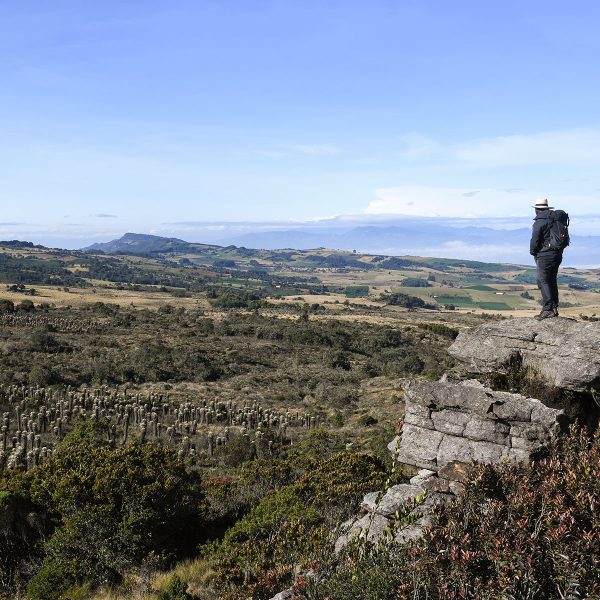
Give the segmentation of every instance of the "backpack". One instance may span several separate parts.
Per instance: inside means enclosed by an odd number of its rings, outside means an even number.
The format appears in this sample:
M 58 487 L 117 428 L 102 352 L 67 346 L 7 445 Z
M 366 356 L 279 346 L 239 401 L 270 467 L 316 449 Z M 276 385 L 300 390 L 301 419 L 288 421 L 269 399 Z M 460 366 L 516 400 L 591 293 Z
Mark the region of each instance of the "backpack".
M 549 247 L 553 249 L 563 250 L 570 245 L 569 227 L 570 221 L 569 216 L 564 210 L 551 210 L 549 216 Z

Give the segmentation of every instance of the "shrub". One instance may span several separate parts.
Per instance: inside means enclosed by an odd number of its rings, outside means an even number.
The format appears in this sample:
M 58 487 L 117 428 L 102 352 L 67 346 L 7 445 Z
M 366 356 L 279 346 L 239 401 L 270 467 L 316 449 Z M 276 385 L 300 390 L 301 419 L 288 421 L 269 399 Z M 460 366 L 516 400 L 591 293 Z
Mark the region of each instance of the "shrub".
M 510 464 L 480 466 L 473 469 L 466 485 L 466 493 L 455 502 L 441 511 L 429 533 L 413 546 L 399 546 L 388 539 L 377 545 L 351 545 L 338 556 L 330 555 L 320 569 L 321 583 L 316 591 L 307 590 L 299 596 L 312 599 L 328 597 L 332 600 L 353 600 L 357 598 L 441 599 L 489 600 L 501 598 L 540 600 L 557 599 L 598 598 L 600 593 L 600 549 L 598 503 L 600 496 L 600 433 L 592 439 L 584 432 L 572 429 L 567 437 L 555 444 L 547 458 L 530 466 Z
M 5 313 L 13 313 L 15 310 L 15 306 L 13 302 L 9 300 L 5 299 L 1 299 L 0 302 L 0 314 Z
M 419 323 L 418 326 L 421 329 L 429 331 L 441 336 L 446 337 L 452 340 L 456 339 L 459 333 L 459 330 L 452 328 L 440 323 Z
M 165 590 L 159 594 L 157 600 L 192 600 L 192 596 L 187 593 L 187 585 L 182 581 L 178 575 L 173 575 Z
M 365 492 L 381 485 L 384 476 L 381 463 L 369 455 L 340 452 L 316 464 L 313 469 L 294 482 L 268 494 L 250 512 L 227 531 L 222 542 L 205 548 L 205 555 L 215 560 L 219 582 L 224 586 L 234 585 L 238 591 L 231 597 L 242 598 L 268 599 L 275 593 L 291 583 L 293 573 L 307 565 L 310 558 L 322 547 L 325 534 L 340 517 L 345 517 L 356 509 L 358 502 Z
M 148 559 L 160 564 L 167 564 L 195 545 L 203 535 L 200 507 L 201 495 L 198 475 L 186 471 L 173 451 L 156 445 L 135 443 L 124 448 L 113 449 L 107 442 L 106 427 L 91 421 L 79 422 L 58 447 L 54 458 L 28 474 L 27 485 L 31 499 L 54 515 L 58 525 L 46 543 L 44 564 L 28 585 L 32 597 L 46 598 L 48 586 L 57 588 L 57 594 L 73 585 L 88 582 L 94 585 L 118 582 L 126 571 Z
M 368 297 L 369 293 L 369 286 L 362 286 L 358 285 L 356 286 L 347 286 L 344 291 L 347 298 L 359 298 Z
M 428 287 L 429 285 L 428 280 L 421 278 L 406 278 L 399 284 L 403 287 Z
M 420 298 L 401 293 L 393 293 L 385 298 L 388 304 L 394 306 L 399 306 L 411 309 L 412 308 L 433 308 L 433 306 L 427 303 Z

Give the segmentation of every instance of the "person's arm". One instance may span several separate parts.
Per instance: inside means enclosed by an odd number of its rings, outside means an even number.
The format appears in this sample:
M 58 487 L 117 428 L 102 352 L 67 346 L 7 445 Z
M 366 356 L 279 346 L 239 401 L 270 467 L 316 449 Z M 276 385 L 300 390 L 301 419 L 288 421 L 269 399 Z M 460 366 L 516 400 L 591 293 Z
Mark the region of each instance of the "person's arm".
M 530 243 L 530 253 L 532 256 L 536 256 L 543 246 L 543 229 L 542 220 L 540 219 L 535 221 L 534 222 L 532 231 L 532 235 Z

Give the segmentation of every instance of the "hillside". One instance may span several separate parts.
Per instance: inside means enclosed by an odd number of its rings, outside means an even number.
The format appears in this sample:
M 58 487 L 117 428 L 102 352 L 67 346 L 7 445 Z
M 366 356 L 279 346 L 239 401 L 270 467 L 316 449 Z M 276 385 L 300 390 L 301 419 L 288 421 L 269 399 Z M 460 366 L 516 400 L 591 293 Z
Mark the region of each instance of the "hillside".
M 136 254 L 167 253 L 167 252 L 184 251 L 189 247 L 188 243 L 182 240 L 175 238 L 166 238 L 147 234 L 127 233 L 120 238 L 106 243 L 96 243 L 82 250 L 87 251 L 101 251 L 108 254 L 125 254 L 129 253 Z
M 433 382 L 456 363 L 446 350 L 463 329 L 485 323 L 513 323 L 503 317 L 538 311 L 531 271 L 523 266 L 433 258 L 395 257 L 328 250 L 264 250 L 191 244 L 159 239 L 126 254 L 50 249 L 23 242 L 0 242 L 0 408 L 4 428 L 0 453 L 0 514 L 6 541 L 0 547 L 0 595 L 42 600 L 144 597 L 153 600 L 191 598 L 233 600 L 251 596 L 266 600 L 293 581 L 309 559 L 328 547 L 331 530 L 358 511 L 365 495 L 386 485 L 403 485 L 416 473 L 412 463 L 392 468 L 387 445 L 398 431 L 407 398 L 403 385 L 414 377 Z M 564 270 L 562 296 L 574 305 L 563 309 L 595 326 L 598 319 L 598 271 Z M 566 360 L 558 367 L 574 371 Z
M 248 291 L 258 297 L 287 302 L 299 297 L 323 305 L 358 298 L 371 306 L 394 294 L 403 294 L 443 311 L 449 309 L 480 313 L 525 314 L 536 310 L 539 295 L 535 281 L 535 270 L 527 266 L 454 259 L 375 255 L 319 248 L 310 250 L 256 250 L 243 247 L 194 244 L 171 238 L 133 234 L 126 235 L 107 244 L 102 251 L 90 249 L 77 251 L 49 249 L 22 242 L 0 242 L 0 281 L 10 286 L 34 287 L 41 301 L 55 303 L 91 301 L 98 298 L 113 302 L 129 301 L 140 291 L 151 295 L 158 301 L 172 297 L 202 298 L 216 290 L 228 290 L 233 293 Z M 591 269 L 562 269 L 559 279 L 563 292 L 564 314 L 593 316 L 600 303 L 600 271 Z M 78 294 L 65 297 L 64 287 L 80 289 Z

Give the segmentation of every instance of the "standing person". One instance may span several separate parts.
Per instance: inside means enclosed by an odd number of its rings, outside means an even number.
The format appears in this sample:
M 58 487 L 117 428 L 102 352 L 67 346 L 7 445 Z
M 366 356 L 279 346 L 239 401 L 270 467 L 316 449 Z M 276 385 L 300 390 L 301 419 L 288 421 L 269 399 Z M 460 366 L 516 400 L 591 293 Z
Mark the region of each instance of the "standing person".
M 568 243 L 568 214 L 565 229 L 566 240 L 562 242 L 553 235 L 553 229 L 554 216 L 552 211 L 554 207 L 549 207 L 547 199 L 539 199 L 534 206 L 536 214 L 534 221 L 530 246 L 530 254 L 535 258 L 537 270 L 537 283 L 542 295 L 542 311 L 536 318 L 540 320 L 558 316 L 559 295 L 557 281 L 558 270 L 563 258 L 563 249 Z

